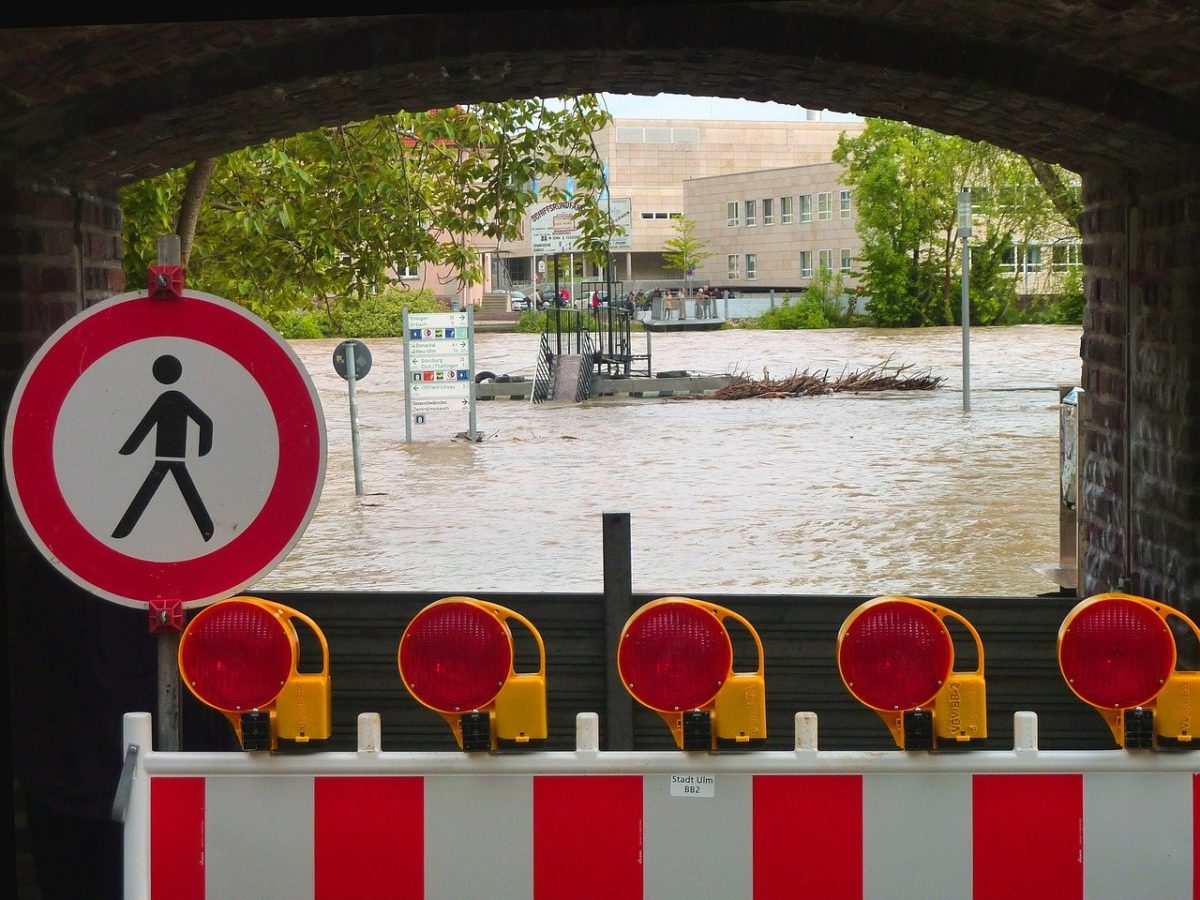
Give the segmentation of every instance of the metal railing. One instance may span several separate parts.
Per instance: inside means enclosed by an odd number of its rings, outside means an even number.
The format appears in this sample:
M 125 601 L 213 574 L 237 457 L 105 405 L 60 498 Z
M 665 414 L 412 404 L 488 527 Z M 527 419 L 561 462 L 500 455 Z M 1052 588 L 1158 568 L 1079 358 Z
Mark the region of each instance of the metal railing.
M 530 397 L 531 403 L 540 403 L 550 399 L 553 391 L 553 364 L 554 356 L 551 350 L 549 333 L 544 331 L 541 336 L 540 345 Z

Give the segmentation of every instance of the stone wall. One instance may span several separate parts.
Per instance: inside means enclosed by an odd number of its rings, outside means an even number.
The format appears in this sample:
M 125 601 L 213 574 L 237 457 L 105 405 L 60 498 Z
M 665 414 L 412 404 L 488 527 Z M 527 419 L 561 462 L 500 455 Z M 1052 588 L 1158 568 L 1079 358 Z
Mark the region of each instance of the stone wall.
M 1086 306 L 1082 352 L 1085 395 L 1082 408 L 1081 539 L 1085 594 L 1123 588 L 1197 612 L 1200 608 L 1200 167 L 1190 160 L 1149 173 L 1092 173 L 1085 179 L 1084 248 Z
M 35 350 L 65 321 L 89 305 L 125 289 L 121 262 L 123 255 L 119 201 L 115 191 L 99 192 L 66 188 L 11 177 L 0 182 L 0 207 L 5 213 L 0 222 L 0 374 L 5 384 L 14 384 Z

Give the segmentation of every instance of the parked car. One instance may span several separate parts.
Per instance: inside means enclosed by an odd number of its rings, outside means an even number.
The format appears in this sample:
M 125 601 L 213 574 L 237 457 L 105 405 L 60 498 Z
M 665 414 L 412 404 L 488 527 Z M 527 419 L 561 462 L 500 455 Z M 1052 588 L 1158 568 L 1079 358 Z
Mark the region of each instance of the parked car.
M 532 308 L 532 299 L 520 291 L 513 290 L 508 292 L 511 310 L 516 311 L 524 311 Z

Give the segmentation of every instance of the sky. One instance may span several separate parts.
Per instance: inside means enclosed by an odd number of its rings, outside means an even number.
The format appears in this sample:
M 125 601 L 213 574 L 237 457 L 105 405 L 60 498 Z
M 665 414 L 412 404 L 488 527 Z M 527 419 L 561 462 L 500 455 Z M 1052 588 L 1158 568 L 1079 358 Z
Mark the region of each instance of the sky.
M 760 102 L 737 99 L 668 94 L 659 94 L 655 96 L 618 95 L 605 93 L 601 95 L 614 118 L 649 118 L 714 119 L 752 121 L 790 121 L 805 120 L 805 107 L 780 104 L 772 101 Z M 823 110 L 820 118 L 827 121 L 851 121 L 859 119 L 854 114 Z

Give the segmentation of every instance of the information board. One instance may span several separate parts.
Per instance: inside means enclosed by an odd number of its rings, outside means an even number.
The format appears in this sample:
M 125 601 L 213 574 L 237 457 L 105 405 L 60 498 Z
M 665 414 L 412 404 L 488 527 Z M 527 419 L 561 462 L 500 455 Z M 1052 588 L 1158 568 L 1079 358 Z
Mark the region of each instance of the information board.
M 530 232 L 532 253 L 536 255 L 573 252 L 581 250 L 581 232 L 575 221 L 576 203 L 569 201 L 554 201 L 534 205 L 530 211 Z M 608 243 L 612 250 L 631 250 L 631 232 L 632 228 L 631 201 L 627 198 L 617 199 L 610 200 L 609 211 L 616 227 Z
M 433 426 L 438 419 L 445 420 L 447 414 L 465 414 L 468 420 L 468 436 L 473 441 L 476 435 L 475 389 L 474 382 L 473 308 L 460 312 L 438 313 L 404 313 L 406 441 L 412 443 L 414 427 Z

